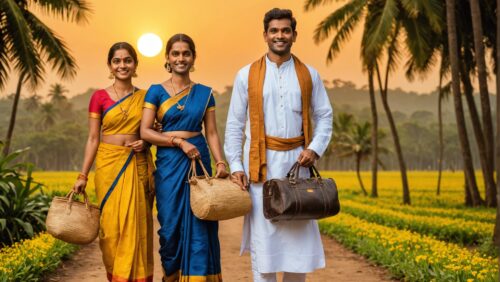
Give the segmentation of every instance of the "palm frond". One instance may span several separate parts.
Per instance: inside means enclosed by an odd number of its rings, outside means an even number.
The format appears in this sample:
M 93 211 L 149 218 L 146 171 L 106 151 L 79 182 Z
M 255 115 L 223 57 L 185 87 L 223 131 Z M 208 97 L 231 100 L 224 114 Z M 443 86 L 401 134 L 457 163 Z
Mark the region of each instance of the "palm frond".
M 319 43 L 328 38 L 333 30 L 338 30 L 343 24 L 346 20 L 350 18 L 353 14 L 358 13 L 365 7 L 367 0 L 352 0 L 326 17 L 325 19 L 320 22 L 315 30 L 313 38 L 314 38 L 315 43 Z
M 451 81 L 448 82 L 448 83 L 444 85 L 441 89 L 441 94 L 442 94 L 441 98 L 444 99 L 448 99 L 450 97 L 451 93 Z
M 417 1 L 413 0 L 401 0 L 402 5 L 405 10 L 411 18 L 415 18 L 425 16 L 428 20 L 433 30 L 440 33 L 443 29 L 444 23 L 444 6 L 442 1 L 438 0 L 421 0 Z
M 325 5 L 330 3 L 334 0 L 306 0 L 303 8 L 306 12 L 311 10 L 321 5 Z
M 42 74 L 44 71 L 43 66 L 35 46 L 32 41 L 31 32 L 23 17 L 23 12 L 18 4 L 15 0 L 4 0 L 0 2 L 0 8 L 5 14 L 6 19 L 3 28 L 4 41 L 8 52 L 16 70 L 21 74 L 25 75 L 26 79 L 30 82 L 30 87 L 35 88 L 43 79 Z
M 3 12 L 0 12 L 0 90 L 3 90 L 6 85 L 7 79 L 8 74 L 10 70 L 8 51 L 6 47 L 6 40 L 5 42 L 6 37 L 5 30 L 1 27 L 5 26 L 5 17 L 3 16 Z
M 415 74 L 418 74 L 422 77 L 429 72 L 429 70 L 437 63 L 437 54 L 442 41 L 440 34 L 433 31 L 427 19 L 422 16 L 415 17 L 417 18 L 406 17 L 402 17 L 401 22 L 406 33 L 405 42 L 406 47 L 410 56 L 410 58 L 406 64 L 407 68 L 406 75 L 410 81 L 414 79 Z
M 363 14 L 363 9 L 361 8 L 351 15 L 338 30 L 338 31 L 332 41 L 328 50 L 327 59 L 327 63 L 331 62 L 334 58 L 341 50 L 341 45 L 349 39 L 355 27 L 359 22 L 362 18 Z
M 76 75 L 77 66 L 75 61 L 69 52 L 66 45 L 54 32 L 34 15 L 28 11 L 26 11 L 24 16 L 32 31 L 33 40 L 36 42 L 37 46 L 43 55 L 47 57 L 48 62 L 61 78 L 65 79 L 72 78 Z
M 400 31 L 400 23 L 398 22 L 390 35 L 389 40 L 387 43 L 387 68 L 388 72 L 394 72 L 396 69 L 398 65 L 402 55 L 400 49 L 399 39 Z M 388 73 L 386 73 L 386 76 L 388 76 Z
M 397 4 L 397 0 L 386 0 L 383 6 L 376 4 L 372 5 L 373 9 L 369 10 L 366 22 L 370 24 L 365 25 L 366 37 L 364 40 L 364 51 L 365 56 L 378 57 L 389 38 L 395 21 L 399 13 L 399 9 Z
M 81 23 L 87 23 L 89 14 L 92 12 L 91 5 L 87 1 L 83 0 L 33 0 L 37 5 L 44 13 L 52 15 L 59 17 L 64 20 L 72 22 Z

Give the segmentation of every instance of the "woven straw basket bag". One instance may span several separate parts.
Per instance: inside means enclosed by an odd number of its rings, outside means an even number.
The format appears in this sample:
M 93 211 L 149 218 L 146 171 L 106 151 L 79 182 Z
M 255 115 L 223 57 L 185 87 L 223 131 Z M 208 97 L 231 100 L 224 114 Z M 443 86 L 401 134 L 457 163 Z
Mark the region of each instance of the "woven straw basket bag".
M 196 176 L 196 165 L 195 160 L 192 160 L 191 168 L 189 173 L 190 193 L 190 202 L 192 211 L 195 216 L 200 219 L 213 221 L 229 219 L 245 215 L 252 209 L 251 200 L 248 192 L 241 190 L 239 186 L 231 181 L 229 178 L 213 178 L 209 176 L 201 160 L 198 160 L 204 172 L 203 176 Z
M 95 240 L 98 234 L 99 226 L 100 211 L 98 207 L 89 203 L 87 194 L 84 191 L 84 202 L 73 201 L 74 192 L 70 191 L 66 197 L 54 197 L 51 203 L 46 220 L 47 232 L 56 238 L 69 243 L 78 244 L 88 244 Z

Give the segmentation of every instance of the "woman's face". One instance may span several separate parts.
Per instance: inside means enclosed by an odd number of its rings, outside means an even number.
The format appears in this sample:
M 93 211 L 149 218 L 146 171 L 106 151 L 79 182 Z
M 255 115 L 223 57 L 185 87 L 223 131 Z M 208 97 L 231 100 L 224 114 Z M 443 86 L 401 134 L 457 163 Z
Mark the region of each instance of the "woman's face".
M 115 77 L 116 79 L 121 80 L 126 80 L 131 79 L 136 70 L 137 66 L 133 58 L 126 49 L 119 49 L 115 51 L 115 52 L 108 67 Z
M 195 59 L 193 54 L 187 42 L 178 41 L 173 44 L 171 49 L 168 54 L 167 60 L 170 65 L 172 72 L 179 74 L 184 74 L 188 73 L 193 64 Z

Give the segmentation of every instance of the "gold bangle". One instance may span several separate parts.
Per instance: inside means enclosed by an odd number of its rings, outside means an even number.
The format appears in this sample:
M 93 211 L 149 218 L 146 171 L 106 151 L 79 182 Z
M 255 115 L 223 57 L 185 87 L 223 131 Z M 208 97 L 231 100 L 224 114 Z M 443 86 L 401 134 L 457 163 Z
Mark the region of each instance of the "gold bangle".
M 225 161 L 220 161 L 216 162 L 216 168 L 219 164 L 223 164 L 226 168 L 226 164 Z
M 175 136 L 171 136 L 170 141 L 171 145 L 174 147 L 176 144 L 175 145 L 174 140 L 176 137 Z
M 178 147 L 182 149 L 181 146 L 181 144 L 186 140 L 182 138 L 179 138 L 182 140 L 177 144 L 177 148 Z
M 88 179 L 87 175 L 80 173 L 79 174 L 77 177 L 77 180 L 83 180 L 88 181 Z

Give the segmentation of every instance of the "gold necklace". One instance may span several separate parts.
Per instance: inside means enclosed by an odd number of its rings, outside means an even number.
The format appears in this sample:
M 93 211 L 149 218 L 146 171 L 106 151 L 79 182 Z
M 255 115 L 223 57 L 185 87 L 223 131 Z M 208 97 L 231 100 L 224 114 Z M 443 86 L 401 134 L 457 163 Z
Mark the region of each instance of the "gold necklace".
M 174 96 L 181 93 L 189 87 L 188 92 L 188 94 L 185 101 L 184 105 L 179 104 L 179 102 L 176 102 L 177 106 L 176 108 L 180 111 L 183 111 L 188 100 L 192 87 L 192 83 L 190 80 L 189 84 L 190 85 L 183 88 L 183 89 L 178 92 L 176 90 L 173 83 L 173 79 L 172 78 L 170 79 L 171 85 L 171 86 L 174 92 Z
M 125 120 L 128 116 L 128 112 L 130 108 L 131 104 L 129 103 L 127 108 L 125 110 L 122 106 L 122 103 L 120 102 L 119 101 L 124 97 L 120 98 L 116 90 L 114 83 L 113 82 L 112 86 L 116 96 L 118 98 L 117 102 L 123 117 L 122 116 L 122 120 Z M 136 87 L 132 86 L 132 95 L 134 92 L 135 88 Z

